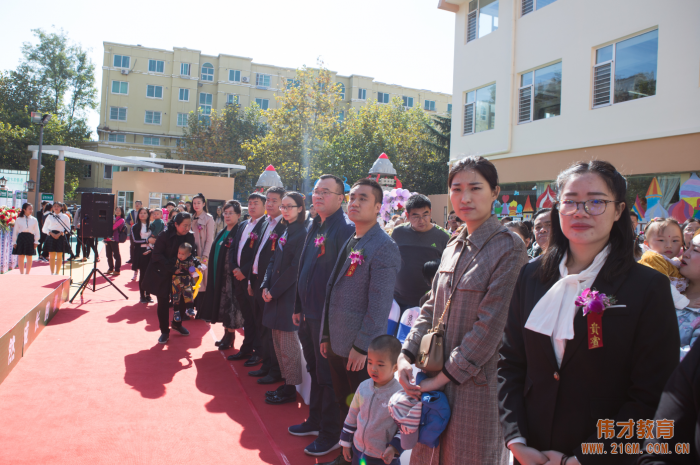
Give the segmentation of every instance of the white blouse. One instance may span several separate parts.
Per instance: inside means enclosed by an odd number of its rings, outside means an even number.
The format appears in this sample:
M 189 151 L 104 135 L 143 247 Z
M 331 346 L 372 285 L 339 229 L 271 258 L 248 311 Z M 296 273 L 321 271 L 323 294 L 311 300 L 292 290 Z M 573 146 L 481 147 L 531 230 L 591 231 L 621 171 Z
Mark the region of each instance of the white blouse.
M 32 233 L 34 236 L 34 243 L 38 245 L 40 237 L 40 233 L 37 219 L 33 216 L 22 216 L 24 217 L 19 217 L 15 220 L 15 224 L 13 229 L 13 233 L 12 242 L 13 246 L 17 244 L 17 238 L 19 234 L 25 232 Z
M 71 224 L 70 220 L 67 215 L 61 213 L 55 216 L 53 213 L 49 213 L 49 214 L 45 216 L 44 223 L 42 230 L 43 233 L 48 235 L 52 231 L 60 231 L 69 232 Z

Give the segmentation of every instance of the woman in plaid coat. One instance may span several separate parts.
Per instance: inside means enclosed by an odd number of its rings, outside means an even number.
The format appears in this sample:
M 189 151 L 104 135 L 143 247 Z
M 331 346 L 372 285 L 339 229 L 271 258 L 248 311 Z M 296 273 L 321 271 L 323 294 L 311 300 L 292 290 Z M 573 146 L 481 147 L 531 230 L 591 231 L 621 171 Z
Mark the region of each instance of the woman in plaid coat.
M 491 213 L 492 204 L 500 192 L 497 172 L 493 164 L 482 157 L 464 158 L 451 168 L 448 178 L 451 201 L 458 216 L 466 223 L 449 242 L 443 254 L 438 274 L 434 279 L 430 297 L 405 342 L 399 361 L 399 380 L 407 393 L 417 398 L 421 392 L 443 389 L 449 401 L 452 412 L 449 424 L 441 436 L 439 445 L 435 450 L 419 443 L 413 450 L 410 464 L 473 465 L 507 464 L 508 457 L 499 420 L 496 371 L 498 355 L 511 297 L 521 267 L 527 263 L 526 246 L 520 238 L 503 227 Z M 444 320 L 446 324 L 444 354 L 444 367 L 441 372 L 433 373 L 418 386 L 412 385 L 412 366 L 418 353 L 422 337 L 438 323 L 454 289 L 454 295 Z

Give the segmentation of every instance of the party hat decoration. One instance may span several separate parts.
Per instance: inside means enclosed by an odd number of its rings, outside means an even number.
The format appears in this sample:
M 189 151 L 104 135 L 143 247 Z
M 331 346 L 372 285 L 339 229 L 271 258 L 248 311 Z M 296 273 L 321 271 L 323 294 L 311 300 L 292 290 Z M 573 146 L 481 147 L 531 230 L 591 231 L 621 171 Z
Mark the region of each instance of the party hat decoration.
M 643 219 L 644 217 L 645 212 L 642 205 L 638 195 L 637 194 L 634 205 L 632 207 L 632 211 L 637 214 L 637 215 L 639 219 Z
M 282 181 L 279 175 L 276 171 L 273 165 L 269 165 L 265 170 L 260 176 L 256 184 L 256 187 L 263 187 L 261 188 L 270 187 L 283 187 Z
M 647 209 L 651 209 L 653 207 L 658 204 L 663 194 L 657 179 L 655 176 L 650 184 L 650 185 L 646 194 L 647 204 Z
M 539 196 L 536 203 L 537 209 L 546 208 L 552 208 L 553 204 L 556 200 L 555 192 L 551 188 L 548 184 L 547 188 L 543 194 Z
M 533 213 L 534 211 L 531 204 L 529 195 L 526 199 L 526 202 L 522 211 L 524 213 Z

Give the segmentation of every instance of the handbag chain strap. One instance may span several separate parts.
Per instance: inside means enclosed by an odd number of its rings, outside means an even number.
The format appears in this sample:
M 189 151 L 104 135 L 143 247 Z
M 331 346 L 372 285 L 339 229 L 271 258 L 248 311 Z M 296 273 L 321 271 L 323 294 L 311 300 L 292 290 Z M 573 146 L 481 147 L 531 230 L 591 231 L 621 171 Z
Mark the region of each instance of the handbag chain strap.
M 451 305 L 451 301 L 454 296 L 457 289 L 457 282 L 453 282 L 453 287 L 449 297 L 446 303 L 442 314 L 437 325 L 429 332 L 437 332 L 440 330 L 444 331 L 446 323 L 445 318 L 448 314 L 449 309 Z M 466 275 L 470 267 L 480 252 L 485 248 L 488 243 L 497 233 L 502 232 L 505 228 L 499 228 L 487 238 L 484 244 L 475 254 L 467 265 L 462 276 Z M 466 241 L 457 260 L 457 266 L 462 256 L 467 247 Z

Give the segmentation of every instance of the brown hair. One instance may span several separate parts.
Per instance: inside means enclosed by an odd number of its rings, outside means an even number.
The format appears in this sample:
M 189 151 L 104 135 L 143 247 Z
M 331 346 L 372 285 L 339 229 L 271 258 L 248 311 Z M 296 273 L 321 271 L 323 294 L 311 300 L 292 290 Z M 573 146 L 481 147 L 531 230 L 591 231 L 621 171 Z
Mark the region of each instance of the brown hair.
M 672 218 L 654 218 L 645 226 L 644 233 L 645 237 L 654 236 L 662 234 L 667 227 L 674 225 L 679 228 L 682 238 L 683 234 L 683 229 L 676 219 Z

